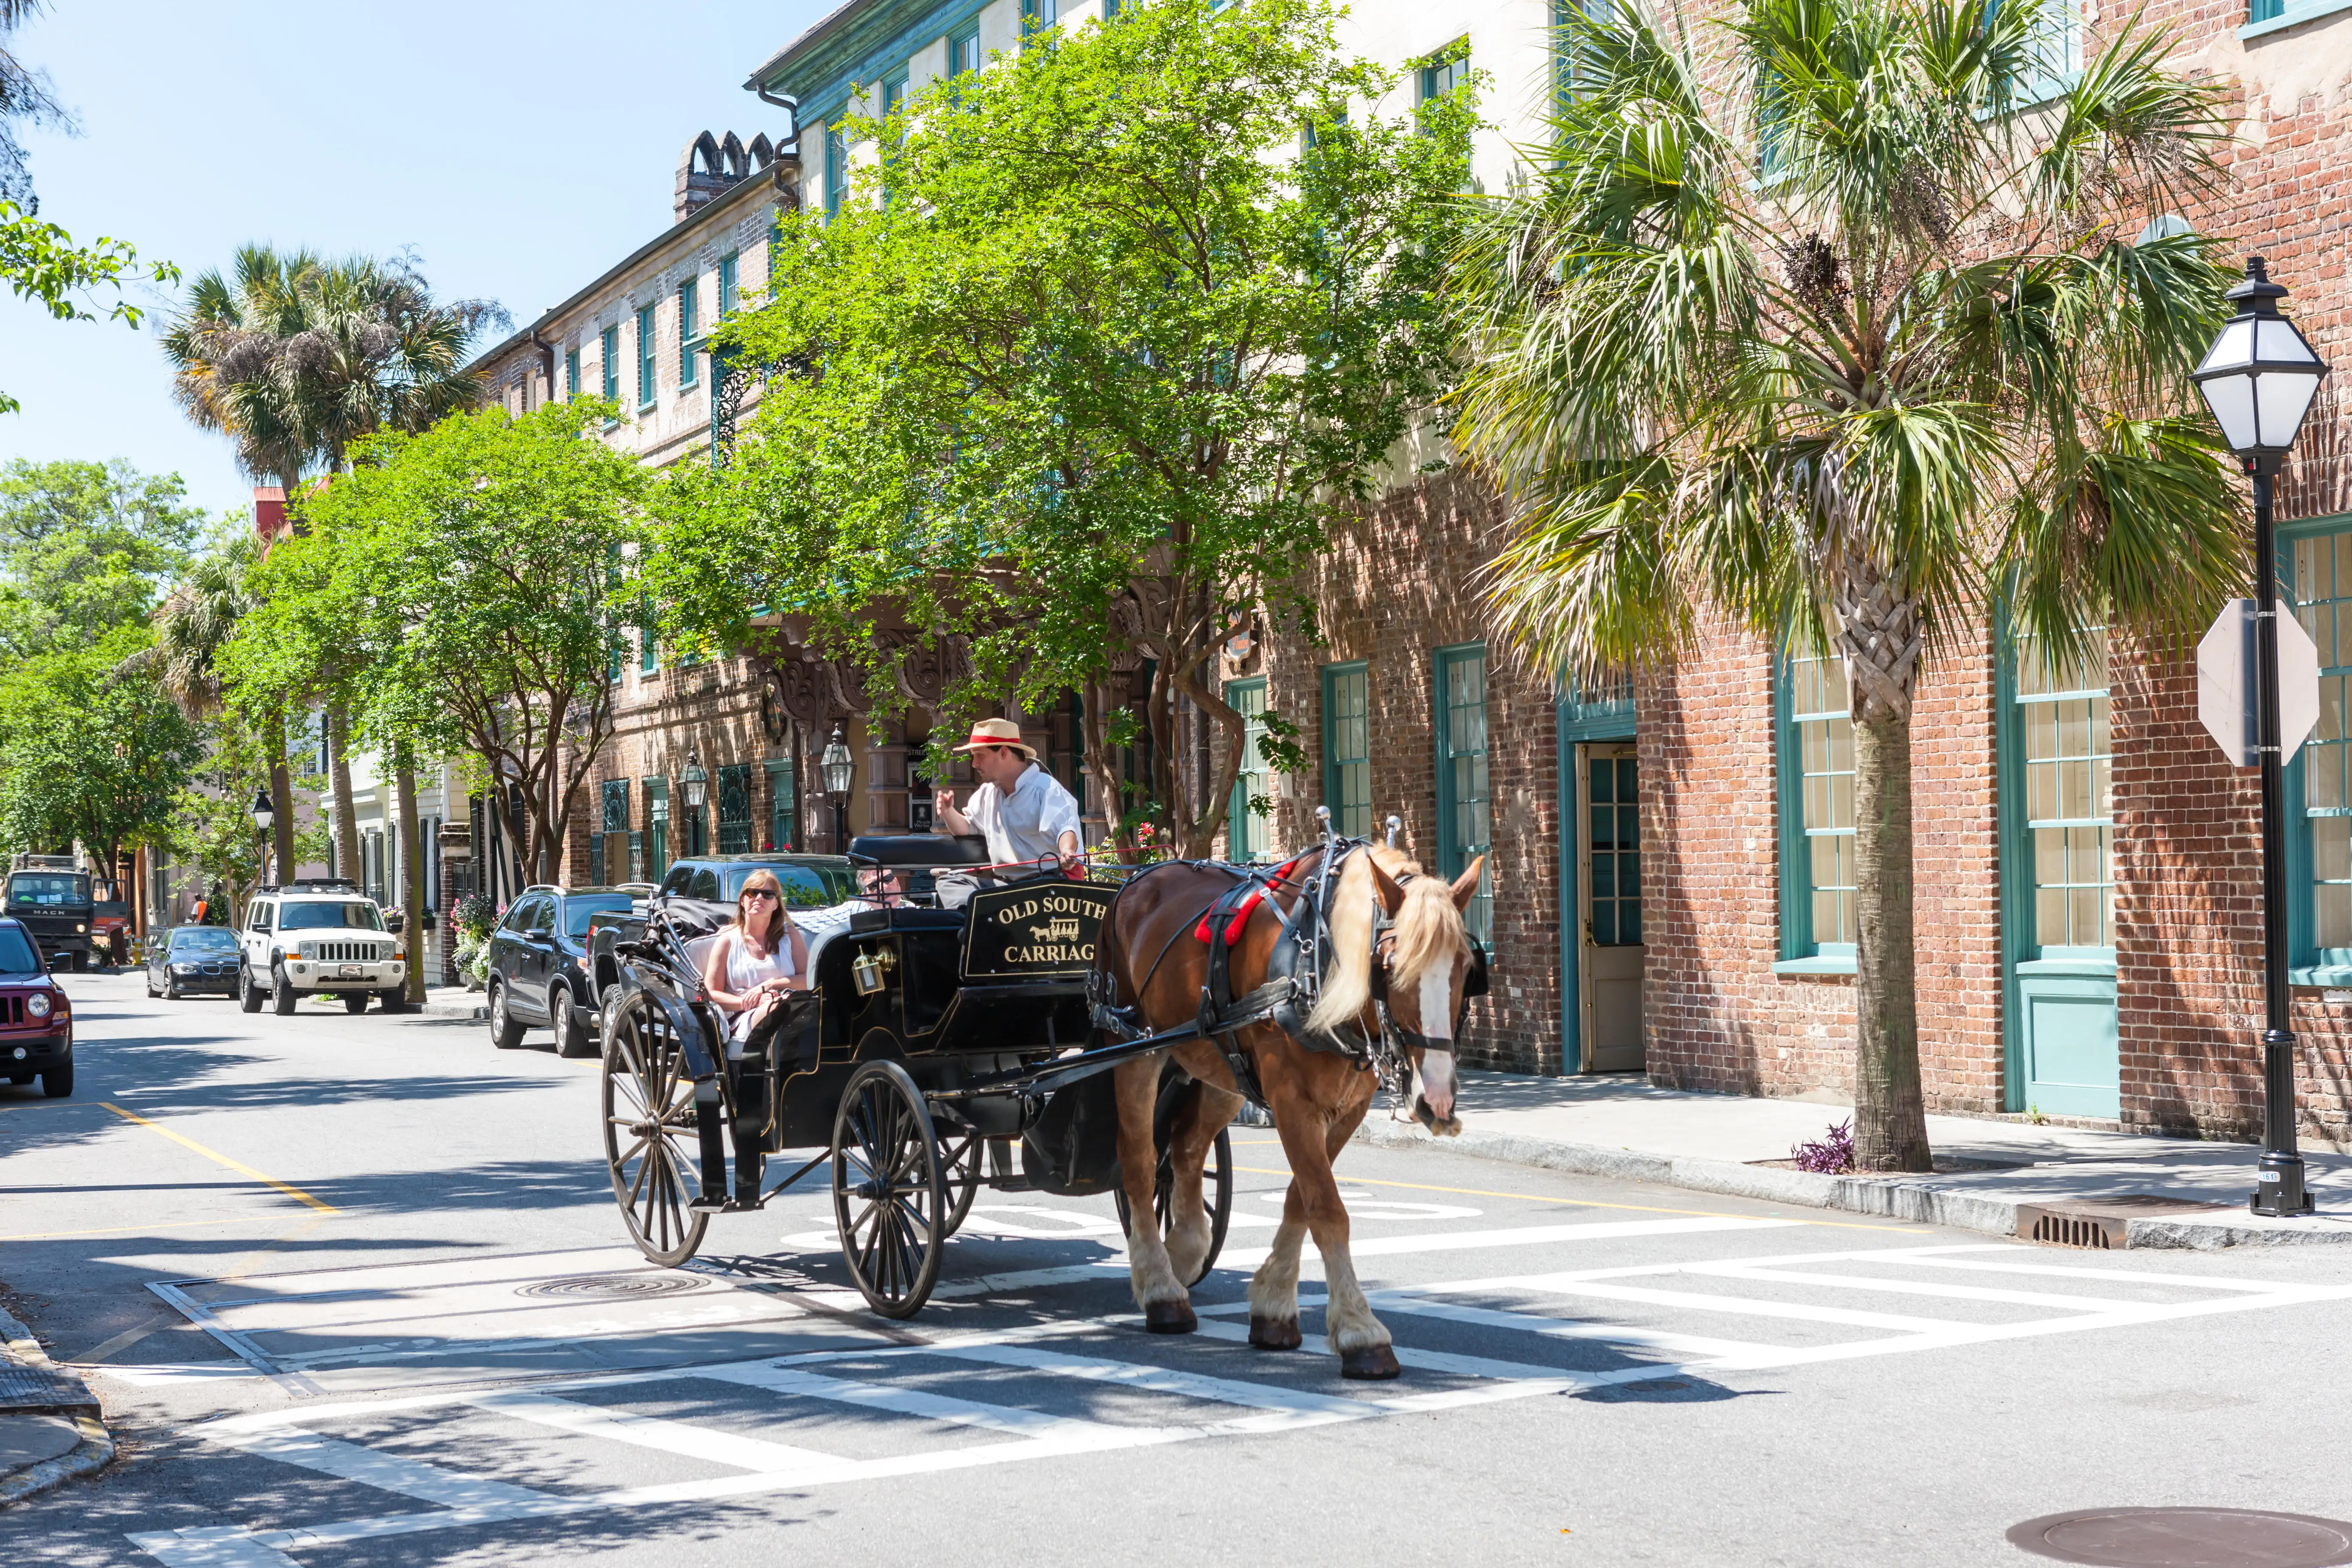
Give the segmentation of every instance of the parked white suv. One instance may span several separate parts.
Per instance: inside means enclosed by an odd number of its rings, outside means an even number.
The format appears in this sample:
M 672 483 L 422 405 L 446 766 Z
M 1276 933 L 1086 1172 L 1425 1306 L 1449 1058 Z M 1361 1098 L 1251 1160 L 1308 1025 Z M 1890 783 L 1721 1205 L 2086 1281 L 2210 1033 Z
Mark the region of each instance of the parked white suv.
M 320 879 L 262 888 L 249 902 L 241 941 L 238 995 L 244 1012 L 258 1012 L 266 996 L 278 1015 L 290 1015 L 305 994 L 341 994 L 349 1013 L 363 1013 L 370 994 L 379 996 L 383 1011 L 398 1012 L 404 1003 L 405 941 L 386 931 L 382 910 L 345 879 Z

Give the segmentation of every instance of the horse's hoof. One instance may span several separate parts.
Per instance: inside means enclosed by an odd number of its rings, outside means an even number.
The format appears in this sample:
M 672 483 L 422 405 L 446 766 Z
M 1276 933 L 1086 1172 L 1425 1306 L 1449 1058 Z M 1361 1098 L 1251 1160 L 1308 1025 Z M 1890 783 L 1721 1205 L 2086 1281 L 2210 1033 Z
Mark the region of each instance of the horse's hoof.
M 1342 1377 L 1354 1380 L 1381 1381 L 1396 1379 L 1400 1374 L 1400 1364 L 1389 1345 L 1378 1345 L 1342 1352 Z
M 1197 1316 L 1187 1300 L 1149 1302 L 1145 1309 L 1145 1325 L 1147 1331 L 1155 1334 L 1185 1334 L 1197 1331 Z
M 1248 1343 L 1255 1348 L 1282 1351 L 1298 1349 L 1302 1342 L 1302 1337 L 1297 1319 L 1277 1320 L 1262 1318 L 1254 1315 L 1251 1319 Z

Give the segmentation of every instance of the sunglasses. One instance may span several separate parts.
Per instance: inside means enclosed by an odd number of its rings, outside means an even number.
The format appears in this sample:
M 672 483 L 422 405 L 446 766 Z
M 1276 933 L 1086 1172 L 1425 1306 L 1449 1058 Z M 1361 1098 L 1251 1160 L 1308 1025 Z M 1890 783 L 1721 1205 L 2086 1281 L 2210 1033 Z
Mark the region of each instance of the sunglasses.
M 743 900 L 758 899 L 773 900 L 777 895 L 767 889 L 753 889 L 745 890 L 740 896 Z

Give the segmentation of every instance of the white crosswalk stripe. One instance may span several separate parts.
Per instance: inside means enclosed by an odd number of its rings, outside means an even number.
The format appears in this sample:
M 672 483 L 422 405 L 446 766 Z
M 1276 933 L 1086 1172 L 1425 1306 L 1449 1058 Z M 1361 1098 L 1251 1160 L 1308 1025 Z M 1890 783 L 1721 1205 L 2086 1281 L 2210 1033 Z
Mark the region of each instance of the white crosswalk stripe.
M 1402 1384 L 1339 1385 L 1321 1335 L 1306 1332 L 1300 1354 L 1263 1359 L 1237 1354 L 1246 1301 L 1202 1302 L 1200 1333 L 1188 1341 L 1144 1340 L 1132 1315 L 1066 1318 L 892 1342 L 825 1325 L 826 1348 L 724 1363 L 590 1373 L 510 1387 L 457 1387 L 257 1411 L 191 1428 L 208 1439 L 428 1506 L 278 1529 L 200 1528 L 131 1537 L 148 1557 L 174 1568 L 286 1568 L 293 1551 L 509 1521 L 789 1491 L 1196 1440 L 1276 1436 L 1329 1425 L 1454 1410 L 1540 1395 L 1781 1372 L 1847 1359 L 1905 1354 L 2352 1298 L 2352 1289 L 2032 1261 L 2015 1246 L 1990 1243 L 1623 1264 L 1385 1286 L 1370 1292 L 1410 1377 Z M 451 1453 L 480 1452 L 465 1422 L 520 1421 L 586 1453 L 655 1450 L 727 1473 L 602 1490 L 546 1489 L 472 1475 L 426 1458 L 444 1426 Z M 1358 1255 L 1395 1257 L 1767 1228 L 1790 1222 L 1701 1217 L 1363 1237 Z M 941 1297 L 1124 1281 L 1099 1262 L 948 1281 Z M 719 1390 L 730 1413 L 724 1427 L 630 1409 L 633 1399 L 676 1407 Z M 407 1418 L 397 1453 L 333 1434 L 339 1424 Z M 827 1411 L 855 1423 L 862 1453 L 827 1451 Z M 1501 1356 L 1447 1348 L 1466 1333 L 1501 1339 Z M 761 1408 L 792 1424 L 790 1443 L 759 1434 Z M 1756 1338 L 1727 1338 L 1710 1331 L 1727 1319 L 1757 1324 Z M 1220 1263 L 1228 1281 L 1262 1254 L 1241 1248 Z M 1067 1388 L 1087 1415 L 1051 1408 Z M 1893 1298 L 1911 1310 L 1876 1310 L 1872 1297 Z M 1318 1314 L 1323 1298 L 1307 1289 L 1301 1310 Z

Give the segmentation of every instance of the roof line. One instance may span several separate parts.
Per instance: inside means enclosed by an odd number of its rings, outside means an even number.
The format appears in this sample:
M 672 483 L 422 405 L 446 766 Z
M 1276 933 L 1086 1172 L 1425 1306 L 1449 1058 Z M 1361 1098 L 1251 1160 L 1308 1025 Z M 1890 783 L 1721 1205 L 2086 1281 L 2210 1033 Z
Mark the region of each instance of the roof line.
M 717 215 L 720 210 L 740 205 L 743 195 L 768 184 L 780 193 L 788 189 L 782 175 L 787 164 L 796 174 L 800 160 L 780 154 L 763 170 L 743 178 L 623 258 L 558 305 L 545 310 L 529 325 L 474 358 L 469 364 L 481 366 L 518 347 L 529 344 L 557 319 L 573 310 L 592 296 L 604 290 L 618 275 L 627 272 L 665 246 Z M 762 172 L 772 176 L 765 182 L 757 176 Z
M 821 41 L 844 26 L 851 14 L 867 6 L 872 0 L 845 0 L 844 4 L 803 31 L 756 69 L 744 83 L 745 90 L 758 92 L 771 76 L 793 56 Z

